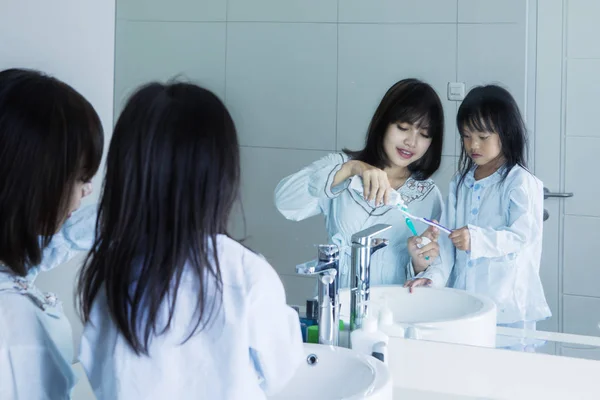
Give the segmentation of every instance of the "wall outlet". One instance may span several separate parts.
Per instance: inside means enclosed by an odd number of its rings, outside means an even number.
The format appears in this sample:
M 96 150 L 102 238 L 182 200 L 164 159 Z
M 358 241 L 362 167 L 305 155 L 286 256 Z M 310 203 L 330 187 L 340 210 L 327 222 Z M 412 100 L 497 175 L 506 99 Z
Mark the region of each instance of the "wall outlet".
M 465 95 L 465 86 L 464 82 L 449 82 L 448 85 L 447 94 L 448 100 L 455 101 L 460 101 L 464 99 Z

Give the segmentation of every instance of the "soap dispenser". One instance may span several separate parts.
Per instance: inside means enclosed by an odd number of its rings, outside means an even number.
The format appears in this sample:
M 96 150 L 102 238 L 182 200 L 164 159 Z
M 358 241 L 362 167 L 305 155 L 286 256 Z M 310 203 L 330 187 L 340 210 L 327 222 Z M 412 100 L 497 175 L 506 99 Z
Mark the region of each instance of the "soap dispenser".
M 378 319 L 368 316 L 363 321 L 362 327 L 352 332 L 350 338 L 351 348 L 362 354 L 375 357 L 387 364 L 387 347 L 389 339 L 386 334 L 378 330 Z

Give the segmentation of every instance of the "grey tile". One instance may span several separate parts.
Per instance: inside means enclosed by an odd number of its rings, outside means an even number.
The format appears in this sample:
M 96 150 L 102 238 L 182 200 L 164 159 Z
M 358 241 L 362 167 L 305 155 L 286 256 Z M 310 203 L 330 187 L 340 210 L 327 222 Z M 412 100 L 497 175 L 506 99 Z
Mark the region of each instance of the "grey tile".
M 171 0 L 167 1 L 163 0 L 119 0 L 116 2 L 117 8 L 117 18 L 121 19 L 138 20 L 163 21 L 225 21 L 227 0 Z
M 246 0 L 228 0 L 228 21 L 250 21 L 301 22 L 337 22 L 337 0 L 254 0 L 250 1 Z
M 152 80 L 165 81 L 175 77 L 186 81 L 191 80 L 213 91 L 222 98 L 224 94 L 225 68 L 225 23 L 179 23 L 118 21 L 116 38 L 115 83 L 115 120 L 126 100 L 138 86 Z
M 236 238 L 247 237 L 246 244 L 254 250 L 264 255 L 280 274 L 294 274 L 296 265 L 316 257 L 316 244 L 327 243 L 327 236 L 323 216 L 317 216 L 298 222 L 286 220 L 277 210 L 274 203 L 274 190 L 281 179 L 326 155 L 327 152 L 316 151 L 254 148 L 243 147 L 241 152 L 242 164 L 242 185 L 241 196 L 246 225 L 244 230 L 242 215 L 236 211 L 232 225 L 232 232 Z
M 240 129 L 241 144 L 252 146 L 331 150 L 335 148 L 336 100 L 336 56 L 337 34 L 335 25 L 327 24 L 233 23 L 228 25 L 226 98 Z
M 340 22 L 358 22 L 381 23 L 456 23 L 457 4 L 457 0 L 371 0 L 367 1 L 361 0 L 340 0 L 339 7 L 339 18 Z
M 446 124 L 444 154 L 455 155 L 455 132 L 453 128 L 456 108 L 455 102 L 447 101 L 447 83 L 454 80 L 456 76 L 456 27 L 452 25 L 430 25 L 426 24 L 406 25 L 340 25 L 339 30 L 338 126 L 338 148 L 348 147 L 352 149 L 362 149 L 369 123 L 378 105 L 386 91 L 397 81 L 406 78 L 419 78 L 431 84 L 438 93 L 444 107 Z
M 458 19 L 459 23 L 512 23 L 517 22 L 522 23 L 525 21 L 527 9 L 527 1 L 519 0 L 458 0 Z

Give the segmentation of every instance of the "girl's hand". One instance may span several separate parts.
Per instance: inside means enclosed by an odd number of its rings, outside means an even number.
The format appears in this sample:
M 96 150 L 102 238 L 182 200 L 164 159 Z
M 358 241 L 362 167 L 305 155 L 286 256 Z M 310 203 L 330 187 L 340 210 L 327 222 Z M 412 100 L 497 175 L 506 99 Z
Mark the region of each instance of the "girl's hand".
M 471 247 L 471 240 L 469 230 L 467 226 L 455 230 L 448 236 L 458 250 L 466 251 L 470 251 Z
M 364 198 L 369 202 L 373 202 L 377 206 L 384 204 L 389 204 L 389 198 L 392 189 L 386 172 L 369 164 L 359 161 L 354 161 L 352 167 L 352 175 L 358 175 L 362 177 L 364 192 Z
M 414 287 L 425 286 L 423 287 L 428 287 L 432 285 L 432 281 L 430 279 L 426 278 L 416 278 L 418 279 L 410 280 L 405 282 L 404 287 L 405 287 L 409 288 L 409 292 L 412 293 Z

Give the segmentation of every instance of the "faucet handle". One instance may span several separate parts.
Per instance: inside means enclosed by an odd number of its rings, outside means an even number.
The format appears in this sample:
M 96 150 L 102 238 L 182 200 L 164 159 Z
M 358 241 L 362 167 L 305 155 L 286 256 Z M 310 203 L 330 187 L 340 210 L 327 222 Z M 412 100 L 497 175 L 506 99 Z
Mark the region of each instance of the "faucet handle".
M 352 235 L 351 240 L 353 244 L 368 245 L 373 237 L 391 228 L 393 226 L 386 224 L 378 224 L 366 229 L 358 232 Z
M 324 261 L 329 262 L 334 260 L 339 259 L 339 247 L 334 244 L 319 244 L 318 247 L 318 261 Z

